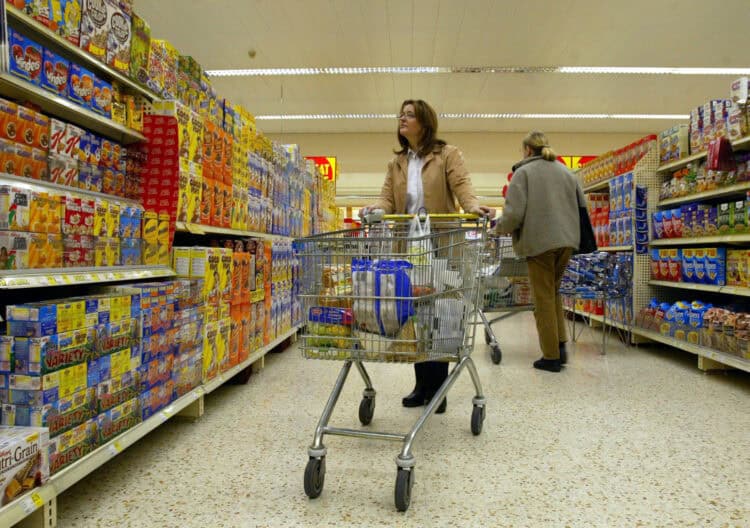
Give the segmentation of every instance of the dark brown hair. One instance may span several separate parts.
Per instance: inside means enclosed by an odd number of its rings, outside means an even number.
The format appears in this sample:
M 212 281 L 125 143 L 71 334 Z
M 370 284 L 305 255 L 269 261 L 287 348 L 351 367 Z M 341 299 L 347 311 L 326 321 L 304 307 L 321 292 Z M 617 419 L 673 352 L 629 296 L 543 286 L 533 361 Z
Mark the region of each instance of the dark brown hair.
M 404 101 L 401 106 L 401 114 L 406 105 L 413 105 L 416 118 L 423 130 L 423 134 L 420 142 L 418 156 L 423 157 L 437 148 L 441 148 L 446 145 L 446 142 L 436 137 L 438 126 L 438 118 L 436 112 L 428 103 L 421 99 L 415 100 L 410 99 Z M 398 132 L 398 124 L 397 126 L 397 137 L 402 149 L 394 151 L 397 154 L 407 154 L 410 147 L 408 140 Z

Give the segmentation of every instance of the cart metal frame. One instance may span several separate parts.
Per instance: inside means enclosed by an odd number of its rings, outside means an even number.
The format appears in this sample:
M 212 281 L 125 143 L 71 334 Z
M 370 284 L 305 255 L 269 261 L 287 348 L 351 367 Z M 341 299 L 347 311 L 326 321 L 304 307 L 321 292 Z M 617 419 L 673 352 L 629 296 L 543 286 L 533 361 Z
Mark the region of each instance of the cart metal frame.
M 486 414 L 486 401 L 477 369 L 471 355 L 474 344 L 476 326 L 470 322 L 478 308 L 479 279 L 478 274 L 480 251 L 486 235 L 487 220 L 475 215 L 429 215 L 430 219 L 450 223 L 453 233 L 462 235 L 453 238 L 450 247 L 441 247 L 449 232 L 437 228 L 437 234 L 417 238 L 404 235 L 402 223 L 412 221 L 412 215 L 384 215 L 380 212 L 367 218 L 367 222 L 362 228 L 323 234 L 298 240 L 298 249 L 303 271 L 303 291 L 300 295 L 305 303 L 306 319 L 312 306 L 321 301 L 320 284 L 316 282 L 323 256 L 345 257 L 340 262 L 362 255 L 384 253 L 406 259 L 415 258 L 415 254 L 404 251 L 404 247 L 419 241 L 427 241 L 424 252 L 417 252 L 416 258 L 437 256 L 446 252 L 466 267 L 472 272 L 461 275 L 462 289 L 456 289 L 465 305 L 461 321 L 463 325 L 460 343 L 451 350 L 444 349 L 434 334 L 420 340 L 400 339 L 396 336 L 383 340 L 361 338 L 364 345 L 346 343 L 354 337 L 339 338 L 345 349 L 330 348 L 320 352 L 316 335 L 305 329 L 302 336 L 302 353 L 309 358 L 343 360 L 342 366 L 315 430 L 313 442 L 308 449 L 309 458 L 304 475 L 304 490 L 311 500 L 320 495 L 324 486 L 328 450 L 324 443 L 324 436 L 330 435 L 401 442 L 403 446 L 395 459 L 397 470 L 394 498 L 397 511 L 405 511 L 410 507 L 416 464 L 413 446 L 416 438 L 463 371 L 468 370 L 476 393 L 472 400 L 471 431 L 475 436 L 480 434 Z M 408 433 L 397 433 L 330 426 L 331 417 L 354 365 L 365 385 L 359 408 L 359 420 L 363 426 L 369 426 L 374 416 L 376 392 L 364 361 L 411 363 L 426 359 L 440 359 L 456 363 Z M 384 349 L 383 342 L 416 344 L 426 342 L 428 355 L 395 355 L 390 348 Z M 434 307 L 438 300 L 452 291 L 446 288 L 446 293 L 433 293 L 419 298 L 410 296 L 408 300 Z M 352 301 L 404 301 L 406 297 L 358 297 L 352 294 Z M 472 228 L 480 234 L 474 241 L 464 235 Z M 384 227 L 387 223 L 394 226 L 387 237 Z M 436 322 L 438 312 L 431 312 L 431 316 Z M 431 331 L 440 333 L 442 324 Z M 335 298 L 346 300 L 347 293 Z M 398 250 L 383 251 L 384 246 Z M 429 274 L 436 280 L 434 268 Z

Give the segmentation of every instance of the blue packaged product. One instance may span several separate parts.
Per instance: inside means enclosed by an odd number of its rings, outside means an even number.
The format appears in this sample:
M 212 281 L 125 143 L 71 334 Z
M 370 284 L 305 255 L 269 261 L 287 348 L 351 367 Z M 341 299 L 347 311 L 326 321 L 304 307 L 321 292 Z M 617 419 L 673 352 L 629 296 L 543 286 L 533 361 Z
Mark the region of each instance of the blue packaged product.
M 647 221 L 648 217 L 648 214 L 646 209 L 636 209 L 635 212 L 635 220 L 638 221 Z
M 648 232 L 636 231 L 636 241 L 635 239 L 636 244 L 648 244 Z
M 653 219 L 652 223 L 654 239 L 658 240 L 664 237 L 663 213 L 661 211 L 653 212 Z
M 331 307 L 312 307 L 309 311 L 308 321 L 315 323 L 334 324 L 338 325 L 351 326 L 353 319 L 351 310 L 347 309 Z
M 9 49 L 10 60 L 9 69 L 12 74 L 36 85 L 40 84 L 42 75 L 44 50 L 40 45 L 15 30 L 11 30 L 9 34 Z
M 707 248 L 705 251 L 705 272 L 706 276 L 705 283 L 718 286 L 722 286 L 726 284 L 726 248 Z
M 640 185 L 636 185 L 635 189 L 636 191 L 636 209 L 640 209 L 644 210 L 647 209 L 647 205 L 648 189 L 646 186 Z
M 648 223 L 647 219 L 640 220 L 636 219 L 635 224 L 636 232 L 639 233 L 643 233 L 647 236 L 645 237 L 648 238 Z
M 64 98 L 67 97 L 68 83 L 68 74 L 70 62 L 50 50 L 44 50 L 43 68 L 40 85 L 46 90 Z
M 10 336 L 0 336 L 0 374 L 12 373 L 14 362 L 14 337 Z M 0 382 L 0 389 L 5 388 Z

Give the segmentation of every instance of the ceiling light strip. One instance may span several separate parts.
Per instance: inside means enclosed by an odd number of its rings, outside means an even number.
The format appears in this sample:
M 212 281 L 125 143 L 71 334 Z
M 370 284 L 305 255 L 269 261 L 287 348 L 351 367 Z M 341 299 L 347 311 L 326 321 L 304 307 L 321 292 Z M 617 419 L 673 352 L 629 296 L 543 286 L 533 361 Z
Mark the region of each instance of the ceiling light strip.
M 441 66 L 399 66 L 395 67 L 329 67 L 283 68 L 231 69 L 210 70 L 206 72 L 209 76 L 216 77 L 245 76 L 302 76 L 325 75 L 361 75 L 384 74 L 432 74 L 453 73 L 476 74 L 546 74 L 553 73 L 568 74 L 615 75 L 750 75 L 750 68 L 674 67 L 661 67 L 571 66 L 459 66 L 455 67 Z
M 540 120 L 551 119 L 598 120 L 610 119 L 619 120 L 668 120 L 672 121 L 685 120 L 689 118 L 688 114 L 572 114 L 530 113 L 526 114 L 516 113 L 441 113 L 440 117 L 446 119 L 536 119 Z M 256 116 L 256 120 L 273 121 L 321 120 L 336 120 L 395 119 L 397 114 L 379 114 L 373 113 L 361 114 L 351 113 L 349 114 L 297 114 L 263 115 Z

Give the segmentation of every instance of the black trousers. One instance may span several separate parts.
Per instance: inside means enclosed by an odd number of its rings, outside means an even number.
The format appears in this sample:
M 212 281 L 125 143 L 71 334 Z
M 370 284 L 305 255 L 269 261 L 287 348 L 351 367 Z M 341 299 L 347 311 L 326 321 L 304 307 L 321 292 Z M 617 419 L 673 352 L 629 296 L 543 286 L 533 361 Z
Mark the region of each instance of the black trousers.
M 429 361 L 414 364 L 416 383 L 416 389 L 429 394 L 437 392 L 437 391 L 448 376 L 449 367 L 449 363 L 444 361 Z

